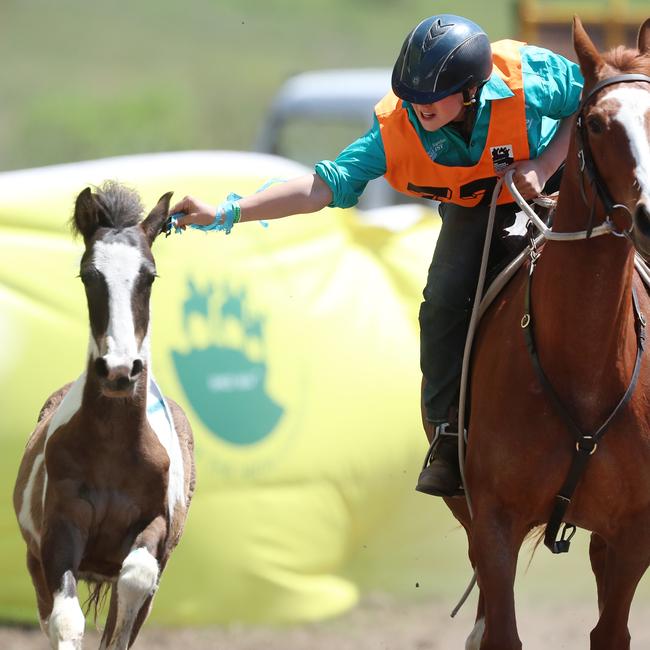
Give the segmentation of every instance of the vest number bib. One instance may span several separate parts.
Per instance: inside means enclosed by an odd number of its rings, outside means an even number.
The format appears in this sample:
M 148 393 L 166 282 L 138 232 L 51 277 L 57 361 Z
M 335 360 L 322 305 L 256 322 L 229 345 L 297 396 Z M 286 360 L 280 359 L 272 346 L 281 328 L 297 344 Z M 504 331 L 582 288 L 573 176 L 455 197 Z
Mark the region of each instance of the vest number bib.
M 459 196 L 458 198 L 467 201 L 474 199 L 477 201 L 470 207 L 485 206 L 490 204 L 493 191 L 498 181 L 497 177 L 487 177 L 474 180 L 464 184 L 460 187 Z M 445 187 L 423 186 L 415 185 L 409 182 L 407 186 L 408 191 L 421 197 L 427 199 L 441 201 L 453 201 L 453 193 L 451 188 Z

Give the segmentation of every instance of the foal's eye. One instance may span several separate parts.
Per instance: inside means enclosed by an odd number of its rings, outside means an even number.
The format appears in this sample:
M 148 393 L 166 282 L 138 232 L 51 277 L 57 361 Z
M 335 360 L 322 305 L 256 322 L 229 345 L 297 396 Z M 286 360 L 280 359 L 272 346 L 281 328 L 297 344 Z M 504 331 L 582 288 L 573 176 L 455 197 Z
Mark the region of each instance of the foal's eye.
M 588 128 L 591 133 L 596 134 L 602 134 L 605 130 L 605 126 L 603 122 L 599 117 L 592 116 L 587 119 L 586 123 Z

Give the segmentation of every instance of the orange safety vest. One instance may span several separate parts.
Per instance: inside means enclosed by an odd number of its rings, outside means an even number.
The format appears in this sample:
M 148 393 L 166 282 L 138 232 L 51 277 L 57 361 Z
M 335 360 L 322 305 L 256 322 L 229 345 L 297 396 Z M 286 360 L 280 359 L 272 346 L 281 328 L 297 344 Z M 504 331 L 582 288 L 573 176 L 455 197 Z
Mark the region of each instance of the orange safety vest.
M 510 97 L 491 101 L 491 112 L 485 148 L 478 162 L 472 166 L 446 166 L 435 162 L 428 155 L 400 99 L 390 92 L 375 106 L 386 157 L 386 179 L 397 191 L 407 194 L 452 203 L 466 207 L 489 205 L 493 190 L 497 182 L 497 172 L 513 162 L 530 159 L 526 123 L 525 106 L 520 49 L 525 43 L 512 40 L 504 40 L 492 43 L 493 59 L 493 73 L 500 75 L 514 95 Z M 498 198 L 498 204 L 512 203 L 514 199 L 504 186 Z

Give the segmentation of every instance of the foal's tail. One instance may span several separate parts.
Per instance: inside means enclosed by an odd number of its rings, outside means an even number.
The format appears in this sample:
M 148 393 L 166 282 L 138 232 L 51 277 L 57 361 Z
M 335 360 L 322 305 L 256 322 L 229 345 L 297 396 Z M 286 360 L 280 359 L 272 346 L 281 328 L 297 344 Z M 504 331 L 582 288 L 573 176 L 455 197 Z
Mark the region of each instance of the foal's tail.
M 89 594 L 82 607 L 84 614 L 87 617 L 92 611 L 94 625 L 99 631 L 98 620 L 98 616 L 104 607 L 107 597 L 110 592 L 112 586 L 112 582 L 92 581 L 87 581 Z

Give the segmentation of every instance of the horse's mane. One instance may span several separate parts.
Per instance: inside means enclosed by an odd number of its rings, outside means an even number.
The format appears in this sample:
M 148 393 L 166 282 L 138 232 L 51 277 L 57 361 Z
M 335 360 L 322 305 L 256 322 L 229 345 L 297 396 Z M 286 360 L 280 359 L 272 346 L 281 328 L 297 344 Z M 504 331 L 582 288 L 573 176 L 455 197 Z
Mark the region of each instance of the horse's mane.
M 615 72 L 634 74 L 650 74 L 650 53 L 642 54 L 636 49 L 631 49 L 623 46 L 619 46 L 602 55 L 606 64 L 613 68 Z
M 137 192 L 115 181 L 106 181 L 102 185 L 93 188 L 93 197 L 98 208 L 98 226 L 116 229 L 126 228 L 138 224 L 142 218 L 144 207 Z M 74 217 L 71 222 L 75 234 L 79 234 Z

